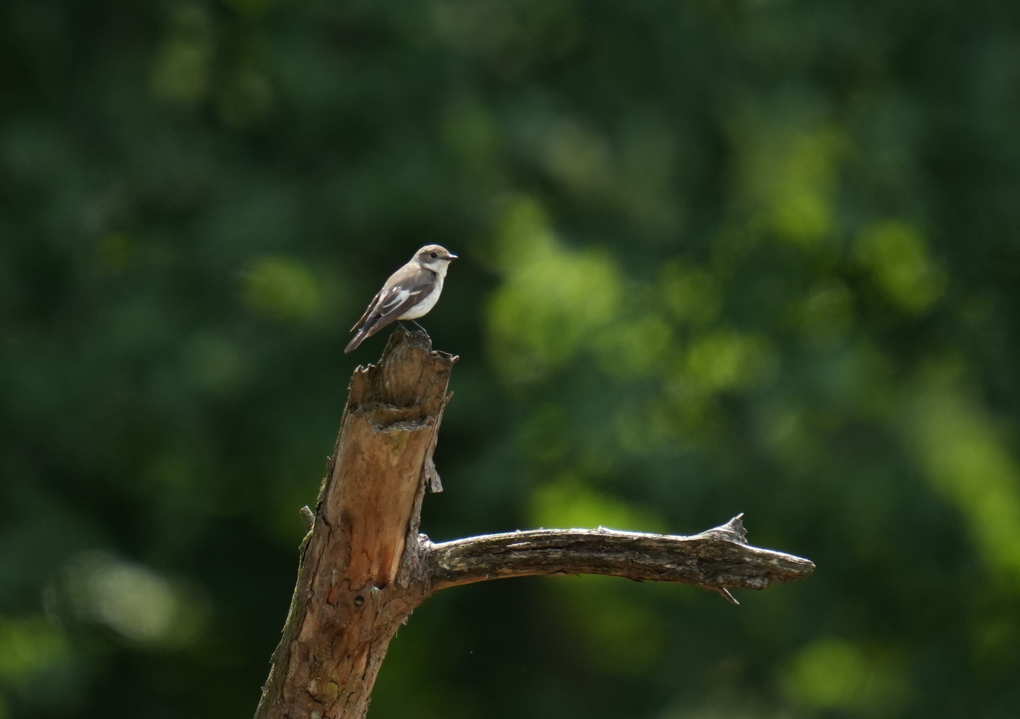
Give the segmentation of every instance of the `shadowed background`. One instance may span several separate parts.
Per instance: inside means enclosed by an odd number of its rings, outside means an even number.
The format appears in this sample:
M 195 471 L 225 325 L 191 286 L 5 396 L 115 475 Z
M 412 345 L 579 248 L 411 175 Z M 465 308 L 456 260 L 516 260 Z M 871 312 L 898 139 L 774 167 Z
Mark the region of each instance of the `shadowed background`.
M 345 357 L 346 333 L 383 280 L 422 244 L 438 242 L 457 254 L 440 304 L 424 321 L 438 349 L 460 354 L 436 458 L 446 492 L 426 497 L 422 529 L 437 540 L 522 528 L 584 526 L 694 534 L 745 512 L 751 543 L 810 557 L 820 568 L 807 582 L 739 595 L 740 608 L 693 588 L 589 577 L 495 582 L 442 592 L 421 608 L 394 641 L 375 693 L 371 719 L 895 717 L 1020 716 L 1020 339 L 1020 4 L 1003 1 L 557 0 L 74 2 L 8 0 L 0 18 L 0 717 L 243 717 L 253 714 L 294 586 L 303 504 L 313 504 L 338 427 L 352 368 L 379 358 L 387 332 Z

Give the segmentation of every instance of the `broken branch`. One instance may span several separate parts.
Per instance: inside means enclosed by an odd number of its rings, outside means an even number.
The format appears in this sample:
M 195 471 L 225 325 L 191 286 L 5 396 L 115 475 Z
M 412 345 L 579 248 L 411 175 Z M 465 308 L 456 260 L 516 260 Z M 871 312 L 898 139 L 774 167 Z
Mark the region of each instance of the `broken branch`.
M 679 536 L 626 532 L 604 529 L 546 529 L 481 536 L 429 545 L 427 554 L 433 580 L 433 591 L 489 579 L 538 575 L 593 574 L 617 576 L 639 581 L 680 582 L 712 589 L 740 588 L 761 590 L 773 583 L 802 579 L 813 572 L 814 564 L 808 560 L 780 552 L 753 547 L 746 543 L 740 515 L 723 526 L 692 536 Z

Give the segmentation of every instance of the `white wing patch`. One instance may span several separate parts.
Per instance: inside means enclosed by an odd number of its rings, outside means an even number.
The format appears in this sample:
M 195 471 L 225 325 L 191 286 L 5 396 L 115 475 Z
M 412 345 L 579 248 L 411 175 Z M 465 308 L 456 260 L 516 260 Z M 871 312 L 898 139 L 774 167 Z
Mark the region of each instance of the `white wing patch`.
M 379 310 L 379 314 L 384 315 L 388 314 L 389 312 L 399 306 L 411 296 L 411 294 L 407 289 L 402 289 L 397 292 L 390 295 L 381 306 Z
M 443 287 L 443 278 L 441 274 L 437 279 L 437 282 L 433 285 L 431 293 L 427 295 L 414 305 L 406 310 L 398 319 L 416 319 L 421 317 L 428 313 L 437 303 Z

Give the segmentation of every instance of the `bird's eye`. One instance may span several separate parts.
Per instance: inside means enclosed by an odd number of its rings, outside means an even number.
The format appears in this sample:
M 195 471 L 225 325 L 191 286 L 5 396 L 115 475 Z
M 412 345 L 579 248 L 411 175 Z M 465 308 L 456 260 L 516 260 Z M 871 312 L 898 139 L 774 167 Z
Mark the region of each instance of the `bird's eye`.
M 430 257 L 433 258 L 437 258 L 437 253 L 433 252 L 431 254 L 430 252 Z

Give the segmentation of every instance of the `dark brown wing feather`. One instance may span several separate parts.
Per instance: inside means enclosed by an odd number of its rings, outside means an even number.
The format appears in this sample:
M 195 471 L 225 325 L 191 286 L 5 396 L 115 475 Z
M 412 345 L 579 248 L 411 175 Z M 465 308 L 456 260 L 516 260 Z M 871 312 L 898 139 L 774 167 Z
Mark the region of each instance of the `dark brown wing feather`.
M 434 289 L 437 278 L 436 274 L 428 269 L 403 278 L 383 295 L 365 322 L 366 336 L 371 336 L 389 324 L 395 321 L 412 307 L 423 299 Z
M 382 290 L 376 294 L 368 306 L 365 312 L 350 330 L 352 332 L 362 324 L 378 304 L 380 297 L 382 294 Z
M 438 277 L 433 271 L 409 265 L 395 272 L 387 281 L 383 288 L 373 299 L 363 316 L 354 326 L 351 331 L 362 326 L 345 350 L 346 354 L 357 348 L 363 340 L 373 335 L 396 320 L 433 290 Z M 407 293 L 402 299 L 400 295 Z

